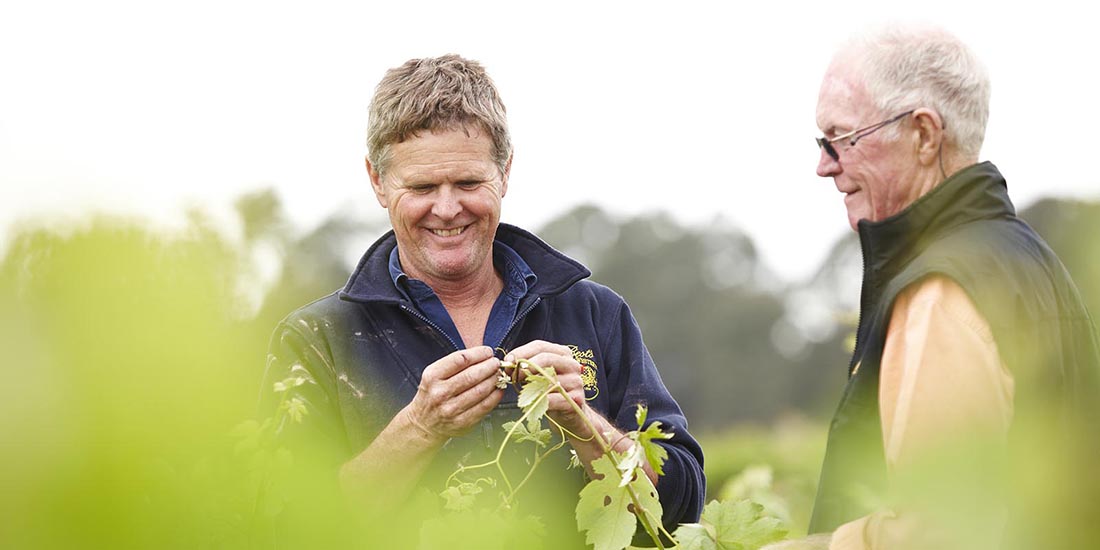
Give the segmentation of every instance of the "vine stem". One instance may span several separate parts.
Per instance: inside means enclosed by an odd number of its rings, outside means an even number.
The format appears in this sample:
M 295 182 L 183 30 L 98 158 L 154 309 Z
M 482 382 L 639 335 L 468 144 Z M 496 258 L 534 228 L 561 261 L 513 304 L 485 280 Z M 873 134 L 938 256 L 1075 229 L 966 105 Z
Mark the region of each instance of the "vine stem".
M 508 432 L 497 451 L 494 459 L 484 463 L 468 466 L 461 466 L 447 478 L 445 486 L 449 486 L 456 476 L 467 471 L 474 470 L 495 465 L 508 490 L 507 503 L 510 507 L 514 496 L 532 474 L 529 470 L 528 475 L 514 489 L 510 480 L 501 463 L 501 459 L 504 451 L 518 427 L 530 417 L 530 411 L 525 411 Z M 555 388 L 551 387 L 537 397 L 535 402 L 545 399 Z M 553 447 L 551 451 L 558 449 L 564 442 L 564 437 L 562 443 Z M 540 460 L 532 466 L 532 471 L 536 468 Z
M 539 454 L 536 446 L 535 453 L 535 458 L 531 468 L 520 482 L 516 486 L 509 498 L 514 498 L 515 495 L 527 482 L 531 478 L 539 464 L 544 460 L 552 453 L 564 446 L 565 442 L 564 434 L 562 434 L 562 440 L 558 443 L 551 447 L 546 452 Z
M 556 390 L 573 408 L 575 412 L 582 420 L 604 452 L 618 470 L 619 462 L 614 454 L 613 449 L 599 432 L 595 425 L 581 407 L 575 403 L 558 381 L 555 375 L 548 374 L 546 370 L 536 364 L 524 361 L 533 367 L 540 374 L 555 382 L 551 389 Z M 642 522 L 643 527 L 659 549 L 664 550 L 665 548 L 658 534 L 649 521 L 649 512 L 641 505 L 639 497 L 633 487 L 629 483 L 625 486 L 636 510 L 639 512 L 634 515 Z
M 542 454 L 536 453 L 534 464 L 523 479 L 514 487 L 500 463 L 505 448 L 520 425 L 530 417 L 531 409 L 525 411 L 508 432 L 492 461 L 470 466 L 462 466 L 449 476 L 445 485 L 449 486 L 456 476 L 464 472 L 495 465 L 508 489 L 505 502 L 510 507 L 517 492 L 524 486 L 540 463 L 551 453 L 562 447 L 566 441 L 565 434 L 579 441 L 589 441 L 594 439 L 618 471 L 620 465 L 613 448 L 596 427 L 592 421 L 579 405 L 573 401 L 557 379 L 555 371 L 545 369 L 527 360 L 521 359 L 507 366 L 515 368 L 513 372 L 513 384 L 518 376 L 519 367 L 530 367 L 548 380 L 552 381 L 552 385 L 539 395 L 532 403 L 547 399 L 550 393 L 557 392 L 569 403 L 591 433 L 591 437 L 583 438 L 562 426 L 551 417 L 545 417 L 561 430 L 562 440 Z M 640 497 L 629 482 L 626 488 L 636 512 L 634 514 L 642 523 L 644 529 L 660 550 L 666 550 L 659 533 L 663 533 L 674 541 L 670 533 L 659 522 L 655 530 L 650 518 L 651 512 L 641 505 Z M 615 444 L 627 437 L 625 434 L 614 442 Z

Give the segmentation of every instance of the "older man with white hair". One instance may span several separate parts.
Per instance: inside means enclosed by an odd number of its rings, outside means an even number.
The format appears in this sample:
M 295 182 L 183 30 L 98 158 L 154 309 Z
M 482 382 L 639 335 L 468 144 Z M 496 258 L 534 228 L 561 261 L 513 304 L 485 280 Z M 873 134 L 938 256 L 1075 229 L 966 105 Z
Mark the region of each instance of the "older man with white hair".
M 1004 179 L 994 164 L 978 161 L 988 117 L 990 83 L 983 65 L 959 39 L 939 29 L 893 26 L 852 39 L 835 56 L 824 77 L 817 106 L 820 156 L 816 174 L 830 178 L 843 195 L 850 225 L 859 233 L 864 262 L 859 324 L 845 392 L 832 422 L 810 530 L 820 545 L 834 549 L 893 548 L 998 547 L 1009 508 L 995 495 L 1006 479 L 996 467 L 1013 448 L 1016 425 L 1054 409 L 1054 424 L 1068 433 L 1084 419 L 1095 419 L 1100 359 L 1093 324 L 1068 273 L 1046 243 L 1016 215 Z M 952 518 L 964 517 L 965 529 L 948 528 Z M 1073 438 L 1051 434 L 1050 443 Z

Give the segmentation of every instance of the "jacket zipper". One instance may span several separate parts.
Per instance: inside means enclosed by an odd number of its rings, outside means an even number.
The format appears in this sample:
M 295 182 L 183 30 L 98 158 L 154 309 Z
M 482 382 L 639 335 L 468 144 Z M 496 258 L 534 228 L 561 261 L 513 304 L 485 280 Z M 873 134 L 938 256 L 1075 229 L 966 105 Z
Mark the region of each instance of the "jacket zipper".
M 424 322 L 442 335 L 451 344 L 455 351 L 460 349 L 458 346 L 448 334 L 425 316 L 401 303 L 400 305 L 401 309 L 405 311 Z
M 870 236 L 865 237 L 861 232 L 860 237 L 862 268 L 861 298 L 857 313 L 857 321 L 855 339 L 853 349 L 852 357 L 850 361 L 848 374 L 850 379 L 854 374 L 854 368 L 861 360 L 861 348 L 862 314 L 865 308 L 870 306 L 869 299 L 870 294 L 867 265 L 870 246 Z
M 415 317 L 424 322 L 442 335 L 452 346 L 456 351 L 460 349 L 449 335 L 425 316 L 401 303 L 400 308 Z M 541 302 L 541 297 L 537 296 L 528 306 L 517 315 L 508 328 L 501 343 L 509 337 L 516 326 L 522 320 Z
M 501 344 L 508 340 L 509 337 L 514 329 L 526 316 L 531 311 L 541 302 L 541 296 L 536 296 L 536 298 L 523 310 L 517 315 L 505 333 L 504 337 L 502 339 Z
M 442 335 L 443 335 L 456 351 L 460 349 L 450 336 L 438 326 L 421 313 L 401 303 L 400 308 L 410 314 L 422 321 Z M 483 445 L 488 449 L 493 449 L 492 424 L 488 416 L 481 420 Z

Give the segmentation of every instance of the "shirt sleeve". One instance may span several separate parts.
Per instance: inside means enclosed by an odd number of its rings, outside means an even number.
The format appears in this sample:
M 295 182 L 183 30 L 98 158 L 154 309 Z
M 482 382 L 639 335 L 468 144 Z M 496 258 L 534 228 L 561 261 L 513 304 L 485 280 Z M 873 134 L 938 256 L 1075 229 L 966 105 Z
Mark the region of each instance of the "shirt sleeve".
M 910 286 L 897 297 L 889 322 L 880 370 L 879 397 L 882 431 L 887 468 L 892 482 L 909 474 L 921 461 L 942 451 L 951 443 L 976 435 L 983 441 L 1003 445 L 1013 414 L 1014 381 L 1001 360 L 989 324 L 977 310 L 965 291 L 955 282 L 943 276 L 931 276 Z M 880 511 L 840 526 L 833 535 L 830 550 L 876 550 L 899 547 L 899 543 L 926 531 L 914 517 L 890 511 Z
M 312 459 L 335 463 L 348 452 L 348 444 L 336 398 L 336 377 L 332 357 L 325 342 L 314 329 L 316 322 L 293 316 L 280 324 L 272 334 L 259 400 L 259 418 L 263 421 L 272 421 L 275 438 L 298 456 L 308 453 L 313 454 Z M 296 409 L 298 414 L 289 414 L 292 409 Z

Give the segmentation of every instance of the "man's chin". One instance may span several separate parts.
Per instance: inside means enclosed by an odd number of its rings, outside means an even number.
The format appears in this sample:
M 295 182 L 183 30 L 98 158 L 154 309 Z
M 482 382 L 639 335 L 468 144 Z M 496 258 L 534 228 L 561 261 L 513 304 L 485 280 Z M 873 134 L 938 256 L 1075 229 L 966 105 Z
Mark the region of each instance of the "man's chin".
M 848 213 L 848 221 L 850 226 L 853 231 L 858 231 L 858 222 L 866 217 L 856 213 Z
M 476 270 L 469 254 L 463 254 L 458 257 L 451 258 L 443 257 L 436 257 L 431 262 L 432 273 L 438 278 L 446 280 L 457 280 L 472 275 Z

